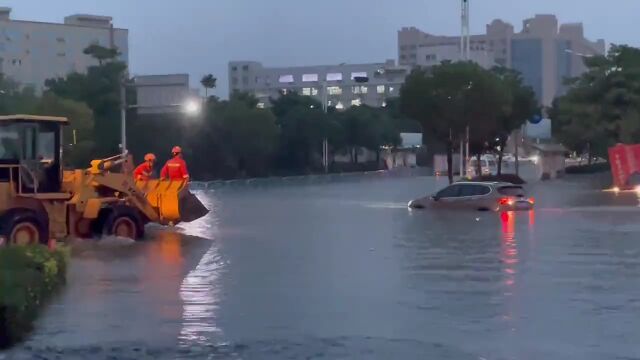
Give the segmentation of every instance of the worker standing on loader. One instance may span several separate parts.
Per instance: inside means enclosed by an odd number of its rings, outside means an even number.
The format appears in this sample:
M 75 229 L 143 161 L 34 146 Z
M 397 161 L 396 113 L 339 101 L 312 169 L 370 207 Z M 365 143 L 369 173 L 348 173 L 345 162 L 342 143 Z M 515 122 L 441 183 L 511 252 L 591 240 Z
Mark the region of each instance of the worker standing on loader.
M 152 153 L 147 153 L 144 158 L 144 162 L 137 167 L 134 171 L 134 179 L 137 181 L 148 181 L 152 177 L 156 156 Z
M 172 158 L 168 160 L 164 166 L 161 171 L 161 179 L 167 179 L 174 181 L 181 181 L 185 180 L 188 181 L 189 175 L 186 164 L 182 157 L 182 149 L 178 146 L 174 146 L 172 150 Z

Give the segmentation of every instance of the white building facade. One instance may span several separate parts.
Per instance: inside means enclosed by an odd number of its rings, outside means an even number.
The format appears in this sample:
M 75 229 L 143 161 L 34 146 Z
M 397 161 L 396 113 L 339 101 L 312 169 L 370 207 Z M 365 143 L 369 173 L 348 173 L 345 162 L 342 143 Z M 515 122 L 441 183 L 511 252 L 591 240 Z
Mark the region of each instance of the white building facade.
M 173 114 L 183 112 L 186 105 L 189 101 L 202 101 L 197 89 L 190 89 L 189 74 L 164 74 L 160 75 L 140 75 L 133 78 L 133 85 L 136 89 L 137 103 L 135 106 L 139 114 Z
M 513 25 L 500 20 L 495 20 L 486 26 L 486 33 L 470 36 L 471 59 L 484 67 L 490 67 L 495 64 L 517 70 L 521 73 L 526 84 L 533 88 L 541 104 L 549 107 L 555 97 L 563 94 L 566 90 L 564 79 L 581 75 L 587 69 L 584 65 L 584 56 L 600 55 L 605 53 L 606 45 L 604 40 L 592 41 L 584 37 L 584 26 L 580 23 L 560 24 L 556 16 L 547 14 L 541 14 L 524 20 L 521 32 L 515 32 Z M 443 36 L 428 34 L 414 27 L 405 27 L 398 31 L 398 54 L 399 64 L 410 66 L 429 66 L 439 63 L 443 60 L 459 60 L 460 36 Z
M 409 72 L 411 67 L 396 65 L 394 60 L 389 60 L 383 63 L 353 64 L 289 67 L 264 67 L 260 62 L 244 61 L 231 61 L 228 66 L 230 94 L 237 91 L 250 93 L 256 96 L 260 102 L 258 106 L 269 106 L 269 98 L 276 98 L 282 94 L 289 92 L 295 92 L 302 95 L 312 96 L 322 103 L 325 89 L 327 105 L 341 109 L 364 104 L 371 106 L 378 107 L 386 105 L 386 99 L 399 96 L 400 88 Z
M 98 64 L 95 60 L 82 52 L 90 45 L 95 44 L 105 47 L 118 49 L 120 53 L 119 60 L 128 63 L 129 52 L 128 39 L 128 30 L 124 29 L 114 28 L 111 17 L 78 14 L 69 16 L 64 19 L 64 23 L 52 23 L 17 20 L 11 19 L 11 8 L 0 8 L 0 73 L 24 86 L 32 86 L 39 92 L 43 90 L 45 80 L 57 77 L 63 77 L 72 72 L 85 72 L 89 66 Z

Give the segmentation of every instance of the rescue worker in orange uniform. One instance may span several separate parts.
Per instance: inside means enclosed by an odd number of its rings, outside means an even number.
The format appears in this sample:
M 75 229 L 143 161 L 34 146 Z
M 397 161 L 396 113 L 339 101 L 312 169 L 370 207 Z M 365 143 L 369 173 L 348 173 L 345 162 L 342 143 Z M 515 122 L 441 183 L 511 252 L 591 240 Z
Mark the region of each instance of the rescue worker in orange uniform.
M 137 181 L 148 181 L 151 177 L 153 173 L 154 165 L 156 158 L 155 154 L 149 153 L 144 156 L 144 162 L 134 169 L 134 179 Z
M 174 181 L 180 181 L 189 179 L 189 175 L 186 164 L 182 157 L 182 149 L 178 146 L 174 146 L 172 150 L 172 158 L 168 160 L 164 166 L 161 171 L 161 179 L 168 179 Z

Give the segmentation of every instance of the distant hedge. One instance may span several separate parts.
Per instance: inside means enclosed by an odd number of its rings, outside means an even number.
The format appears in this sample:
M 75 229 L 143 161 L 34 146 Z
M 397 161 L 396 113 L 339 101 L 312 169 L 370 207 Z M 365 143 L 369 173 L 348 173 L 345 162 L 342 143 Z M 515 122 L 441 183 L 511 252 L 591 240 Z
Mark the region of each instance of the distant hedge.
M 65 283 L 69 252 L 65 247 L 51 252 L 47 247 L 40 245 L 33 246 L 12 246 L 0 248 L 0 349 L 8 347 L 24 339 L 33 328 L 33 324 L 41 308 L 60 286 Z
M 610 164 L 605 162 L 606 163 L 596 163 L 588 165 L 581 165 L 567 166 L 564 173 L 571 174 L 589 174 L 605 172 L 610 171 Z

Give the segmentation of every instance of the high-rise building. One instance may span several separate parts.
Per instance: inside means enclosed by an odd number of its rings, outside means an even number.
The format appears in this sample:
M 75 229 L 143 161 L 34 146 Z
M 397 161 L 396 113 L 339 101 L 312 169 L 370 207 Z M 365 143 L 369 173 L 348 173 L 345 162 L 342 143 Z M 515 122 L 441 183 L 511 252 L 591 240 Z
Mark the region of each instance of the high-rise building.
M 605 40 L 591 41 L 584 37 L 584 29 L 581 23 L 559 25 L 555 15 L 537 15 L 532 18 L 524 20 L 522 30 L 516 34 L 513 26 L 500 20 L 495 20 L 486 26 L 485 34 L 470 36 L 470 59 L 488 68 L 494 65 L 501 65 L 520 71 L 527 85 L 532 87 L 543 105 L 550 106 L 554 98 L 565 91 L 564 79 L 581 75 L 586 69 L 583 62 L 585 57 L 605 53 Z M 410 66 L 429 66 L 445 60 L 458 60 L 460 56 L 460 36 L 438 36 L 425 33 L 414 27 L 400 29 L 398 33 L 398 55 L 400 64 Z
M 228 73 L 230 94 L 235 91 L 246 92 L 255 95 L 260 102 L 259 106 L 269 106 L 269 98 L 276 98 L 282 94 L 293 91 L 302 95 L 311 96 L 322 102 L 326 90 L 327 105 L 341 109 L 356 105 L 364 104 L 377 107 L 385 105 L 388 98 L 399 96 L 400 87 L 411 69 L 407 66 L 398 66 L 393 59 L 383 63 L 329 65 L 268 68 L 258 62 L 248 61 L 233 61 L 229 63 Z
M 6 76 L 25 86 L 33 86 L 38 92 L 43 89 L 45 80 L 56 77 L 62 77 L 71 72 L 85 72 L 89 66 L 97 64 L 95 60 L 82 52 L 90 45 L 95 44 L 105 47 L 118 49 L 120 53 L 119 60 L 128 63 L 128 30 L 124 29 L 114 28 L 111 17 L 78 14 L 69 16 L 64 19 L 64 23 L 50 23 L 10 19 L 11 8 L 2 7 L 0 11 L 0 72 Z

